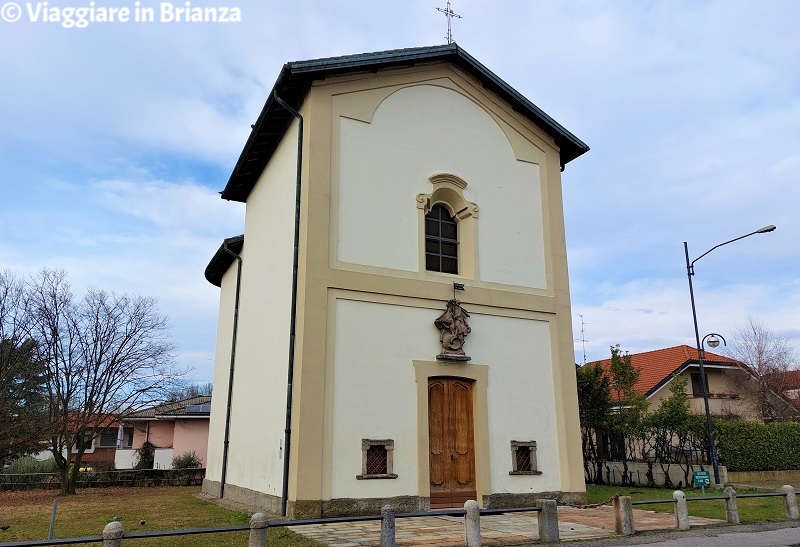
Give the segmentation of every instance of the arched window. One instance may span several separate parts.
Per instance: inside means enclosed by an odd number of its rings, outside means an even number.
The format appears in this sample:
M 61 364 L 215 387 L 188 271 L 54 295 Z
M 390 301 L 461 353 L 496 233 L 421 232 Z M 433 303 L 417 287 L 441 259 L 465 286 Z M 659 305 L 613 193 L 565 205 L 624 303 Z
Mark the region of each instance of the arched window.
M 433 271 L 454 274 L 458 274 L 458 227 L 455 219 L 443 205 L 434 205 L 425 217 L 425 247 L 426 267 L 427 271 Z

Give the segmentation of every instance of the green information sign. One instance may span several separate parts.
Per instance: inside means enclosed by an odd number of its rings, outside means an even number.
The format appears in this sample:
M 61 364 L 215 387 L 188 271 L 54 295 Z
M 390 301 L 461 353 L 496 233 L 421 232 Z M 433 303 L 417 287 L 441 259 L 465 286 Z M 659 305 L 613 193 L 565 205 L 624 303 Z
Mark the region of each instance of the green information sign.
M 694 486 L 706 486 L 710 485 L 710 473 L 707 471 L 693 471 L 693 480 Z

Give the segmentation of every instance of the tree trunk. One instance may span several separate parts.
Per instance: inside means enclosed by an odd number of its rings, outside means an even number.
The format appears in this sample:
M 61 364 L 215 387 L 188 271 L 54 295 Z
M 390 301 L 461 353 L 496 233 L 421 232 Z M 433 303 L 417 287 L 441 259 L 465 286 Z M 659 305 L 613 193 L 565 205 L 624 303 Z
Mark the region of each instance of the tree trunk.
M 70 489 L 70 475 L 71 467 L 68 462 L 60 471 L 61 472 L 60 493 L 62 495 L 69 495 L 75 493 L 74 486 Z

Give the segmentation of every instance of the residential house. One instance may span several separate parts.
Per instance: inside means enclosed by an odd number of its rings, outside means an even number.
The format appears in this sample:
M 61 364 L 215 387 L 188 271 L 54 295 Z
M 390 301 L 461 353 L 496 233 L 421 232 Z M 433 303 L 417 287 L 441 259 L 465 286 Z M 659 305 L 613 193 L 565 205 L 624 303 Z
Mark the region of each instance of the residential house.
M 652 409 L 657 408 L 663 399 L 670 396 L 670 384 L 676 378 L 686 379 L 691 413 L 704 415 L 705 411 L 697 348 L 686 345 L 672 347 L 629 355 L 632 367 L 641 370 L 635 389 L 646 396 Z M 739 418 L 751 421 L 763 421 L 760 402 L 762 394 L 759 380 L 740 361 L 705 350 L 703 360 L 708 386 L 709 411 L 712 416 L 727 418 Z M 778 417 L 794 416 L 798 414 L 785 396 L 770 390 L 767 396 Z M 606 368 L 611 364 L 610 359 L 599 362 Z
M 771 380 L 771 384 L 773 389 L 781 391 L 792 403 L 796 408 L 800 409 L 800 370 L 788 370 L 781 374 L 776 374 Z
M 449 44 L 286 63 L 268 97 L 221 197 L 246 204 L 244 235 L 226 239 L 206 267 L 206 279 L 221 288 L 214 383 L 216 395 L 231 403 L 212 408 L 205 492 L 302 518 L 377 511 L 388 502 L 402 511 L 461 506 L 471 498 L 484 507 L 531 505 L 540 497 L 580 498 L 584 493 L 560 173 L 589 147 L 456 44 Z
M 117 415 L 97 415 L 93 425 L 99 433 L 91 440 L 91 444 L 85 451 L 81 460 L 81 465 L 86 468 L 110 468 L 115 465 L 115 458 L 118 447 L 131 447 L 133 440 L 133 428 L 119 422 Z
M 138 461 L 138 451 L 146 441 L 155 446 L 154 468 L 171 468 L 172 458 L 193 451 L 205 465 L 208 442 L 209 421 L 211 406 L 211 396 L 195 396 L 179 401 L 162 404 L 127 415 L 120 425 L 121 430 L 131 432 L 125 433 L 124 441 L 116 451 L 114 461 L 117 469 L 129 469 L 134 467 Z

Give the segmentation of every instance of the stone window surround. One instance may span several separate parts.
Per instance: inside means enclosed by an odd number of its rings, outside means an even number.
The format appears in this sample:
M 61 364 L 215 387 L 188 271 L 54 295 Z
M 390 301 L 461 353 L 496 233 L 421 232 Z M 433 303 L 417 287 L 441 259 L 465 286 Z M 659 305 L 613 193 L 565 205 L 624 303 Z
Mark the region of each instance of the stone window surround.
M 430 176 L 429 180 L 432 186 L 432 191 L 428 194 L 417 194 L 416 201 L 419 214 L 418 220 L 419 226 L 419 263 L 422 271 L 427 271 L 425 267 L 425 217 L 435 205 L 442 205 L 450 212 L 453 218 L 457 222 L 458 234 L 458 274 L 442 274 L 438 272 L 431 272 L 440 275 L 455 275 L 471 279 L 477 279 L 477 223 L 479 209 L 478 205 L 465 199 L 463 193 L 468 183 L 456 175 L 445 173 L 438 173 Z
M 509 475 L 540 475 L 543 473 L 538 470 L 538 465 L 536 455 L 536 451 L 537 445 L 536 441 L 518 441 L 512 440 L 511 443 L 512 471 L 509 472 Z M 520 471 L 517 467 L 517 451 L 521 449 L 530 451 L 530 455 L 531 471 Z
M 356 480 L 379 479 L 395 479 L 399 476 L 393 472 L 393 457 L 394 441 L 391 439 L 362 439 L 361 452 L 362 450 L 362 469 L 361 474 L 356 475 Z M 386 467 L 387 473 L 383 474 L 367 474 L 367 452 L 371 446 L 383 446 L 386 450 L 387 460 Z

